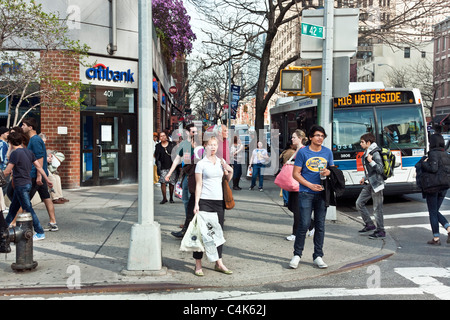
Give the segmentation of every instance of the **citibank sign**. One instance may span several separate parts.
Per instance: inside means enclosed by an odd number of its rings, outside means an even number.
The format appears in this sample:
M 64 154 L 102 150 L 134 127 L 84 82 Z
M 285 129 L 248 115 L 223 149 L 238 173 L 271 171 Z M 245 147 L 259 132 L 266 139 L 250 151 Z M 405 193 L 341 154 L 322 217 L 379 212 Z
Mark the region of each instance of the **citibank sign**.
M 137 88 L 138 86 L 137 82 L 138 78 L 138 63 L 134 61 L 119 60 L 91 57 L 89 57 L 89 60 L 93 60 L 92 67 L 88 67 L 80 68 L 81 74 L 81 79 L 84 84 L 89 84 L 103 86 L 123 87 L 130 88 Z
M 103 64 L 98 64 L 86 70 L 86 78 L 90 80 L 96 80 L 94 79 L 102 80 L 118 82 L 128 82 L 135 83 L 134 77 L 134 73 L 129 69 L 126 71 L 116 71 L 112 70 L 108 67 Z

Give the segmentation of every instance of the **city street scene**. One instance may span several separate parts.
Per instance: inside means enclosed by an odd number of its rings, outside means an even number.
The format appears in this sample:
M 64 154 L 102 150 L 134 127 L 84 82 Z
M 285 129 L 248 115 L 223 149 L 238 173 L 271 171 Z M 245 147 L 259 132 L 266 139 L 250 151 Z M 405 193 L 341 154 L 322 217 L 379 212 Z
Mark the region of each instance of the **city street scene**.
M 296 310 L 296 301 L 450 300 L 450 0 L 247 0 L 104 0 L 98 1 L 0 0 L 0 187 L 0 299 L 21 301 L 114 300 L 151 301 L 171 316 L 213 317 L 278 317 L 281 311 Z

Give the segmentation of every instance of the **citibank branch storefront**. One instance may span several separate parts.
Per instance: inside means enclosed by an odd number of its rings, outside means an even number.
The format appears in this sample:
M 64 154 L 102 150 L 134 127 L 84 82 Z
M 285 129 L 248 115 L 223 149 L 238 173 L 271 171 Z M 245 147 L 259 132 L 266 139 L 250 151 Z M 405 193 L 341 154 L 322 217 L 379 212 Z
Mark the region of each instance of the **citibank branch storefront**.
M 137 183 L 137 160 L 138 156 L 137 143 L 138 123 L 137 119 L 138 91 L 138 61 L 106 58 L 102 57 L 90 56 L 88 60 L 88 67 L 80 66 L 80 79 L 85 86 L 80 93 L 85 99 L 82 106 L 81 117 L 81 186 L 102 185 L 124 183 Z

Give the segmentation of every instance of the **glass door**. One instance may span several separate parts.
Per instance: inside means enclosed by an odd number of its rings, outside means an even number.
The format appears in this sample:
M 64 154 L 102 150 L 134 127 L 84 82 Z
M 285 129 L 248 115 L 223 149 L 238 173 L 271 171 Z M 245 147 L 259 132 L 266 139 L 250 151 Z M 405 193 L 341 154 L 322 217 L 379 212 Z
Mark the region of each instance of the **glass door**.
M 110 115 L 106 116 L 100 113 L 90 114 L 87 113 L 82 116 L 82 143 L 82 162 L 81 175 L 82 179 L 81 183 L 83 186 L 115 184 L 120 181 L 119 172 L 119 139 L 118 135 L 119 129 L 119 117 Z

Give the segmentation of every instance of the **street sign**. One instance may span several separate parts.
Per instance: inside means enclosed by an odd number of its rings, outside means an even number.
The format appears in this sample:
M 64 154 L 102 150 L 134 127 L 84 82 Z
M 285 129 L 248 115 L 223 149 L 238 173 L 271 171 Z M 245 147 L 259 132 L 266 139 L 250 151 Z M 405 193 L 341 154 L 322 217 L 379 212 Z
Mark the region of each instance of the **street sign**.
M 355 55 L 358 45 L 359 9 L 351 8 L 339 8 L 334 10 L 333 44 L 333 57 L 351 57 Z M 306 36 L 301 38 L 301 59 L 322 59 L 323 51 L 323 46 L 324 40 L 319 37 L 315 37 L 305 34 Z M 324 24 L 324 9 L 316 9 L 314 10 L 304 10 L 302 14 L 302 24 L 319 26 Z M 301 31 L 303 35 L 303 27 Z
M 301 23 L 301 34 L 317 38 L 324 39 L 325 37 L 325 31 L 323 26 L 320 26 L 312 24 L 305 23 Z

